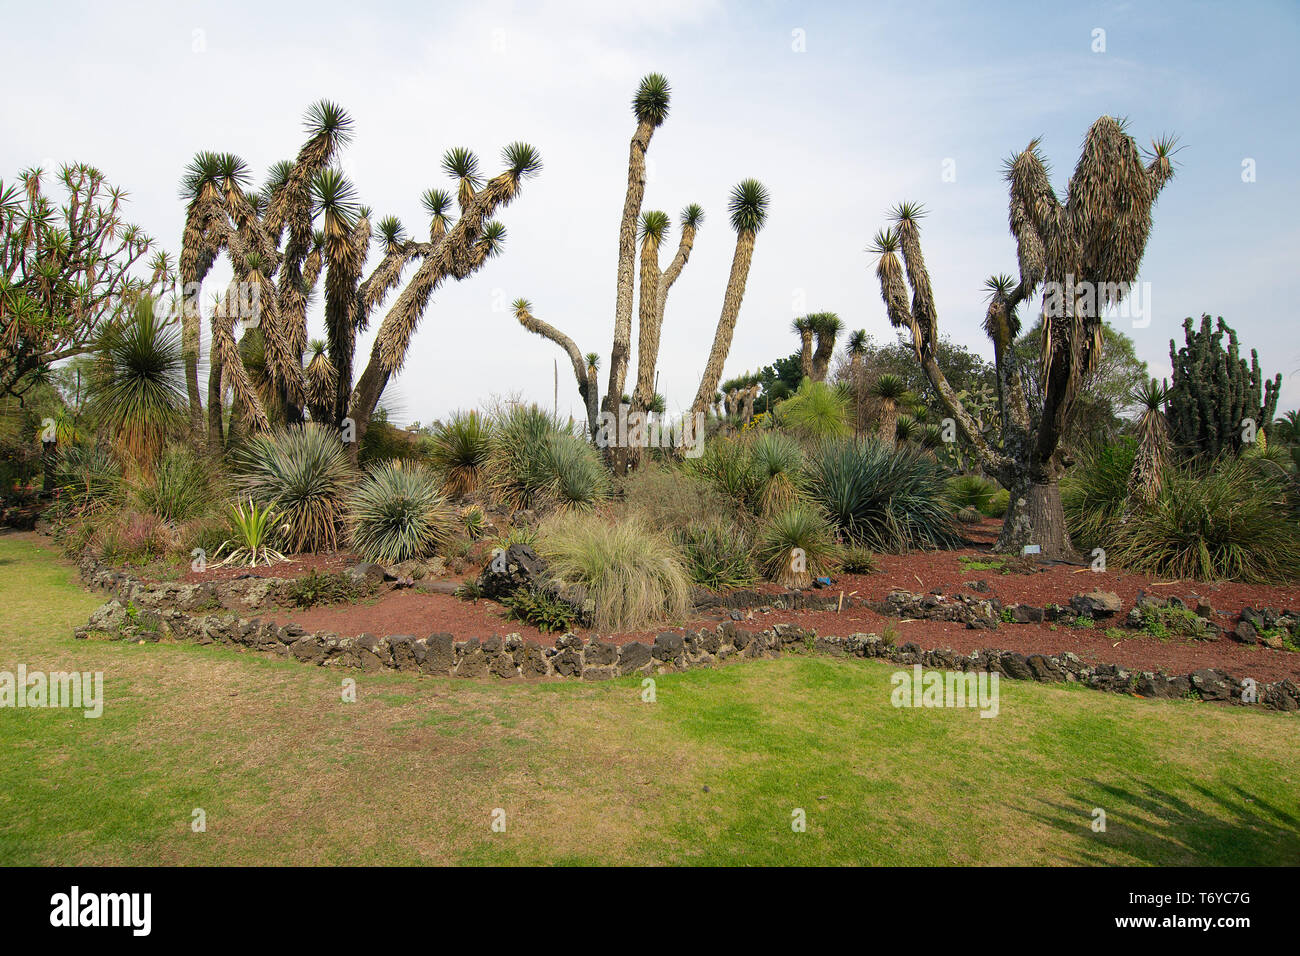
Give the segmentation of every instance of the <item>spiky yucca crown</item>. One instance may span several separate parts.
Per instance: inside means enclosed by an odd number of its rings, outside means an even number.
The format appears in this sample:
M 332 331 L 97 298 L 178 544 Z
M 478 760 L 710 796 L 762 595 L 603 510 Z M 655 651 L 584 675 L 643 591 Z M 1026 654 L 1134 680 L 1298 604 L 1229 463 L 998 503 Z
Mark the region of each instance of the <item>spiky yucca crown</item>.
M 648 74 L 642 78 L 632 103 L 633 111 L 639 121 L 648 123 L 655 127 L 661 126 L 668 114 L 671 96 L 671 87 L 666 77 L 657 72 Z
M 670 219 L 666 212 L 655 210 L 643 212 L 641 217 L 640 228 L 640 234 L 643 242 L 648 240 L 660 244 L 670 229 Z
M 729 203 L 730 224 L 737 233 L 749 232 L 756 233 L 762 228 L 766 221 L 770 196 L 765 186 L 756 179 L 747 178 L 733 188 Z

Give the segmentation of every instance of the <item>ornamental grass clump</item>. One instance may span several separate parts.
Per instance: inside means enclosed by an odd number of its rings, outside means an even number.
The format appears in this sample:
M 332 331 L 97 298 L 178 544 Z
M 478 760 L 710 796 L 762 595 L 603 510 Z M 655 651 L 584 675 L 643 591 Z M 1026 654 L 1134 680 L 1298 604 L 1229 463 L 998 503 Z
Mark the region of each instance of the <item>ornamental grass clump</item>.
M 661 621 L 683 618 L 690 607 L 690 580 L 677 549 L 667 537 L 646 527 L 637 517 L 611 521 L 592 514 L 569 511 L 556 514 L 539 526 L 536 550 L 548 562 L 549 570 L 562 585 L 579 585 L 594 604 L 593 626 L 602 631 L 623 631 L 640 629 Z
M 836 542 L 833 527 L 817 509 L 807 504 L 795 504 L 771 516 L 759 530 L 755 553 L 760 570 L 767 579 L 788 588 L 805 588 L 811 586 L 815 578 L 829 574 L 839 566 L 842 551 Z
M 337 547 L 339 531 L 347 510 L 347 499 L 356 479 L 346 451 L 337 433 L 325 426 L 309 423 L 256 434 L 236 453 L 237 483 L 243 495 L 275 506 L 286 526 L 284 544 L 294 552 L 311 552 L 333 550 Z

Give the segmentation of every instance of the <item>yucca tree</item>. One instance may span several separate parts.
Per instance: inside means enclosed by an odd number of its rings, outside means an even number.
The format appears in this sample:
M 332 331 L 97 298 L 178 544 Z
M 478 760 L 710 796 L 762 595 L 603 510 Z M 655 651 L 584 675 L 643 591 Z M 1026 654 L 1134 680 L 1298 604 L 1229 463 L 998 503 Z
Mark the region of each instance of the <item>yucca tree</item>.
M 531 303 L 527 299 L 519 298 L 512 304 L 516 317 L 522 326 L 531 332 L 553 341 L 565 351 L 571 361 L 580 396 L 583 401 L 590 434 L 594 435 L 599 427 L 598 382 L 596 374 L 600 357 L 594 353 L 583 355 L 576 344 L 569 336 L 533 315 Z
M 267 373 L 290 423 L 300 420 L 307 384 L 302 363 L 306 345 L 306 306 L 323 273 L 328 356 L 336 374 L 328 424 L 337 428 L 346 417 L 354 423 L 356 440 L 348 448 L 354 459 L 384 387 L 403 364 L 412 337 L 435 289 L 448 279 L 465 280 L 502 249 L 506 230 L 490 218 L 517 196 L 523 181 L 541 170 L 540 156 L 528 143 L 512 143 L 502 151 L 503 171 L 488 180 L 480 176 L 477 156 L 464 148 L 451 149 L 443 158 L 443 170 L 456 179 L 460 216 L 451 216 L 452 198 L 444 190 L 428 190 L 422 200 L 431 217 L 428 243 L 409 238 L 398 219 L 386 217 L 379 222 L 380 261 L 363 280 L 362 273 L 372 241 L 370 212 L 357 201 L 355 189 L 335 164 L 352 134 L 352 119 L 340 106 L 322 100 L 306 112 L 306 139 L 295 160 L 275 163 L 261 192 L 250 191 L 243 165 L 234 158 L 199 155 L 186 174 L 184 189 L 189 202 L 181 259 L 185 281 L 201 282 L 222 251 L 230 257 L 234 276 L 221 307 L 213 310 L 208 413 L 209 447 L 222 448 L 222 398 L 229 387 L 243 407 L 245 422 L 256 432 L 270 422 L 241 362 L 235 338 L 237 324 L 259 328 L 264 341 Z M 356 332 L 367 329 L 372 315 L 398 288 L 409 265 L 417 267 L 384 316 L 363 373 L 352 388 Z M 251 315 L 245 301 L 249 289 L 261 290 Z
M 906 400 L 908 394 L 905 382 L 897 375 L 887 373 L 881 375 L 870 385 L 869 392 L 880 403 L 880 416 L 877 433 L 880 440 L 890 447 L 894 447 L 897 433 L 898 406 Z
M 1168 422 L 1164 411 L 1169 395 L 1168 387 L 1153 378 L 1134 392 L 1130 400 L 1141 410 L 1136 425 L 1138 445 L 1128 483 L 1131 505 L 1149 506 L 1154 503 L 1161 489 L 1163 473 L 1169 457 L 1170 441 Z
M 861 436 L 862 414 L 862 394 L 861 379 L 865 357 L 869 348 L 870 340 L 865 330 L 860 329 L 852 332 L 846 346 L 850 367 L 850 375 L 855 407 L 855 435 Z
M 834 312 L 820 312 L 807 316 L 812 330 L 816 337 L 816 347 L 812 356 L 812 376 L 814 381 L 824 381 L 829 370 L 829 366 L 834 353 L 837 338 L 844 325 Z
M 809 316 L 802 316 L 792 320 L 791 329 L 800 339 L 800 366 L 802 378 L 813 380 L 813 326 Z
M 704 372 L 691 407 L 691 415 L 703 413 L 716 389 L 728 354 L 743 298 L 757 234 L 766 222 L 770 197 L 767 188 L 754 178 L 744 180 L 733 189 L 729 204 L 730 221 L 737 238 L 732 264 L 719 321 Z
M 949 383 L 935 359 L 938 342 L 937 311 L 920 241 L 921 206 L 905 202 L 892 211 L 893 226 L 878 233 L 873 248 L 881 292 L 891 324 L 909 331 L 919 364 L 966 442 L 974 448 L 983 471 L 1010 491 L 1010 504 L 997 546 L 1001 551 L 1019 551 L 1024 545 L 1037 544 L 1046 556 L 1058 558 L 1074 554 L 1064 522 L 1059 485 L 1064 466 L 1061 444 L 1084 378 L 1097 365 L 1103 338 L 1103 308 L 1120 300 L 1137 274 L 1152 225 L 1152 210 L 1158 194 L 1173 175 L 1174 138 L 1155 140 L 1146 163 L 1120 121 L 1104 115 L 1090 127 L 1063 203 L 1056 195 L 1036 139 L 1006 163 L 1010 229 L 1018 244 L 1019 281 L 1000 275 L 988 281 L 989 301 L 984 326 L 994 345 L 1002 423 L 1002 447 L 992 447 Z M 1042 405 L 1032 417 L 1012 347 L 1021 324 L 1016 310 L 1042 290 L 1044 299 Z
M 617 415 L 619 400 L 624 391 L 630 352 L 637 226 L 645 189 L 645 158 L 653 133 L 667 118 L 672 90 L 665 76 L 658 73 L 651 73 L 642 78 L 632 103 L 632 110 L 637 122 L 629 147 L 628 182 L 620 226 L 614 332 L 603 411 Z
M 702 207 L 693 203 L 683 209 L 679 219 L 681 229 L 677 251 L 666 269 L 659 272 L 657 256 L 658 247 L 667 233 L 669 224 L 667 215 L 661 212 L 646 213 L 642 220 L 641 323 L 638 336 L 638 368 L 635 388 L 632 395 L 633 409 L 645 410 L 653 393 L 659 350 L 668 294 L 689 260 L 697 232 L 704 219 Z M 651 290 L 654 295 L 653 312 L 647 322 L 647 299 Z
M 91 407 L 108 436 L 148 475 L 170 435 L 185 423 L 185 368 L 180 327 L 158 311 L 152 298 L 144 297 L 134 305 L 130 319 L 106 328 L 96 349 L 96 364 L 89 388 Z

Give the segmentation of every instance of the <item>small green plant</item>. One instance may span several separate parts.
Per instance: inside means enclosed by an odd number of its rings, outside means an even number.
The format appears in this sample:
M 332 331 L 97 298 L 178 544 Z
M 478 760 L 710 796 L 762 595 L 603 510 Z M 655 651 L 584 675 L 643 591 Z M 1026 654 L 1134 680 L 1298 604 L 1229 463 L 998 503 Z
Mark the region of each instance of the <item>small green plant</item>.
M 287 561 L 283 554 L 271 547 L 275 532 L 275 522 L 280 516 L 270 503 L 260 510 L 250 497 L 246 510 L 242 504 L 231 505 L 231 522 L 235 537 L 223 543 L 214 557 L 218 557 L 232 543 L 235 547 L 218 566 L 241 564 L 255 568 L 259 563 L 266 564 Z
M 1088 616 L 1080 615 L 1073 620 L 1069 626 L 1080 629 L 1093 629 L 1097 626 L 1094 619 Z
M 856 574 L 868 574 L 874 572 L 876 566 L 875 555 L 869 550 L 857 545 L 850 545 L 842 549 L 841 568 L 845 573 Z
M 482 508 L 473 504 L 462 513 L 463 526 L 466 533 L 471 540 L 476 540 L 482 537 L 486 529 L 486 517 Z
M 1005 606 L 1001 611 L 1000 616 L 1000 620 L 1004 623 L 1014 623 L 1014 616 L 1012 610 Z
M 756 581 L 756 573 L 750 554 L 752 543 L 748 534 L 742 527 L 724 519 L 716 518 L 709 521 L 697 521 L 674 531 L 673 537 L 684 556 L 687 570 L 694 583 L 714 591 L 747 586 Z
M 1106 629 L 1104 633 L 1107 639 L 1118 642 L 1119 641 L 1127 639 L 1128 635 L 1122 628 L 1114 627 Z
M 484 591 L 479 584 L 477 578 L 472 577 L 464 580 L 454 591 L 453 595 L 461 600 L 474 601 L 481 599 L 484 595 Z
M 788 588 L 805 588 L 812 585 L 814 578 L 828 573 L 839 562 L 839 549 L 830 525 L 820 512 L 808 505 L 797 504 L 773 515 L 760 530 L 755 552 L 760 569 L 766 578 Z
M 288 588 L 288 595 L 297 607 L 306 608 L 321 605 L 335 604 L 354 600 L 362 595 L 362 589 L 342 572 L 321 572 L 314 569 L 306 575 L 294 581 Z
M 887 621 L 880 636 L 883 643 L 887 646 L 891 647 L 896 645 L 899 637 L 899 632 L 893 621 Z
M 532 626 L 545 633 L 566 632 L 572 629 L 578 618 L 574 607 L 550 592 L 542 589 L 520 588 L 502 602 L 508 610 L 510 617 Z

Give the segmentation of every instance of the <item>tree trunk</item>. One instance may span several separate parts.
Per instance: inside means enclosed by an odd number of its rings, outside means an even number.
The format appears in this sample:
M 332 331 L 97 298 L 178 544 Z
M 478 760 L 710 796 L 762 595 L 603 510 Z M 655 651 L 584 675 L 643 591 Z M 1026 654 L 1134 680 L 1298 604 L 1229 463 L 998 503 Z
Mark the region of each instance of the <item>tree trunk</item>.
M 1010 499 L 1003 527 L 995 547 L 995 551 L 1019 554 L 1026 545 L 1039 545 L 1042 556 L 1053 559 L 1069 559 L 1078 557 L 1070 540 L 1064 517 L 1059 480 L 1036 482 L 1026 478 L 1009 489 Z
M 221 362 L 214 352 L 211 357 L 208 390 L 208 423 L 207 446 L 208 453 L 214 458 L 220 458 L 224 451 L 222 384 L 223 367 Z
M 628 172 L 628 184 L 620 227 L 615 323 L 607 389 L 603 410 L 617 415 L 624 389 L 630 350 L 637 224 L 645 189 L 645 155 L 655 128 L 649 122 L 639 122 L 630 144 Z
M 731 270 L 718 325 L 715 332 L 715 337 L 697 393 L 689 412 L 693 416 L 702 412 L 708 407 L 716 390 L 729 351 L 744 293 L 753 252 L 755 236 L 753 232 L 746 231 L 738 234 Z

